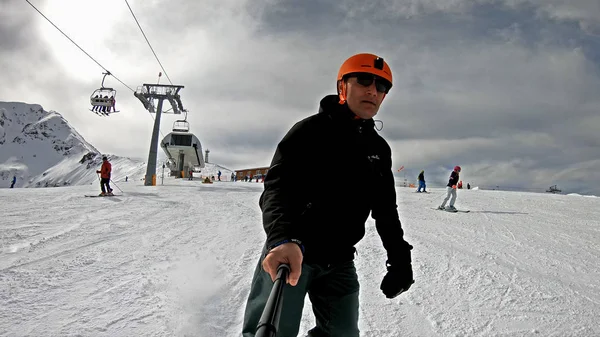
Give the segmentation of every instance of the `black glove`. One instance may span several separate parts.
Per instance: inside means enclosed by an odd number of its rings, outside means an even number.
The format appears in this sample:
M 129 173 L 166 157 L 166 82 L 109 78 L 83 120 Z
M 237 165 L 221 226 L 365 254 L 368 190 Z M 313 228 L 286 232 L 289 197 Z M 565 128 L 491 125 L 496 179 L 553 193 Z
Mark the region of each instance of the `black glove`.
M 412 267 L 411 263 L 406 263 L 401 265 L 395 266 L 387 265 L 388 272 L 384 277 L 381 284 L 380 288 L 387 298 L 394 298 L 403 292 L 407 291 L 411 286 L 414 283 Z

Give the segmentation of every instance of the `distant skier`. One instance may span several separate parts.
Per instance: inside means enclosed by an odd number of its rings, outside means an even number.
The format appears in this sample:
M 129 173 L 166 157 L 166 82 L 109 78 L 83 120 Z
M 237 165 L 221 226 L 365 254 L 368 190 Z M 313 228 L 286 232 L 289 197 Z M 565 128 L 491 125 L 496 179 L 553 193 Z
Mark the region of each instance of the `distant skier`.
M 221 181 L 221 176 L 222 174 L 220 170 L 219 170 L 217 175 L 218 177 L 218 181 Z
M 12 182 L 10 188 L 14 188 L 14 186 L 16 182 L 16 176 L 13 176 Z
M 447 195 L 438 209 L 442 210 L 453 211 L 457 211 L 454 205 L 457 196 L 456 192 L 457 184 L 459 180 L 459 174 L 461 171 L 461 167 L 456 165 L 451 173 L 447 187 Z M 445 207 L 446 202 L 450 199 L 449 207 Z
M 101 191 L 100 196 L 104 196 L 108 195 L 111 196 L 113 195 L 112 191 L 114 190 L 110 187 L 110 183 L 112 167 L 106 156 L 102 157 L 103 162 L 101 168 L 102 169 L 95 171 L 100 174 L 101 180 Z
M 235 176 L 233 172 L 231 174 L 231 181 L 234 182 L 235 180 Z
M 422 192 L 426 192 L 426 187 L 424 175 L 424 170 L 422 170 L 418 176 L 418 180 L 419 186 L 417 192 L 421 193 L 421 187 L 423 190 Z
M 467 183 L 467 189 L 469 189 L 470 191 L 471 185 L 470 187 L 470 183 Z

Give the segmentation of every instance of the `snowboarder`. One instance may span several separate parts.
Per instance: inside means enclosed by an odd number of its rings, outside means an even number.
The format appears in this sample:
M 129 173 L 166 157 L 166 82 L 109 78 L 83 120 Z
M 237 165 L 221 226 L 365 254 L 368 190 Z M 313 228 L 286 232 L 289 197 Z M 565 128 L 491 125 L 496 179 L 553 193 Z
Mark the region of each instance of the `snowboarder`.
M 423 190 L 423 192 L 426 192 L 426 187 L 424 175 L 424 170 L 422 170 L 418 176 L 418 180 L 419 186 L 417 192 L 421 193 L 421 187 Z
M 451 173 L 447 187 L 447 194 L 441 205 L 437 208 L 441 210 L 456 211 L 456 209 L 454 206 L 456 199 L 457 195 L 456 190 L 459 179 L 459 174 L 461 171 L 461 167 L 456 165 Z M 449 207 L 445 207 L 446 203 L 450 199 Z
M 317 324 L 309 331 L 308 336 L 335 336 L 358 337 L 359 284 L 354 263 L 355 246 L 365 235 L 365 223 L 370 213 L 375 220 L 377 229 L 387 253 L 387 261 L 381 261 L 388 268 L 380 287 L 386 298 L 393 298 L 408 290 L 414 282 L 411 261 L 411 245 L 402 238 L 404 234 L 398 215 L 390 146 L 376 131 L 373 119 L 392 84 L 392 72 L 384 59 L 372 54 L 359 54 L 351 57 L 342 64 L 337 77 L 338 95 L 328 95 L 321 100 L 319 112 L 299 122 L 291 128 L 277 146 L 259 203 L 262 211 L 263 226 L 267 236 L 262 253 L 255 270 L 245 310 L 242 333 L 244 337 L 253 337 L 273 284 L 279 265 L 285 263 L 290 265 L 279 324 L 277 336 L 296 336 L 299 330 L 305 296 L 308 292 Z M 310 158 L 325 168 L 352 167 L 352 170 L 341 170 L 335 179 L 323 184 L 312 184 L 296 178 L 304 176 L 306 158 Z M 361 179 L 349 186 L 345 181 L 354 181 L 355 172 L 369 172 L 372 179 Z M 315 148 L 321 149 L 316 154 L 311 151 Z
M 110 187 L 110 183 L 112 167 L 106 156 L 102 157 L 103 162 L 101 168 L 101 169 L 96 171 L 96 173 L 100 174 L 101 182 L 100 180 L 101 187 L 101 191 L 100 196 L 104 196 L 108 195 L 111 196 L 113 195 L 112 191 L 114 190 Z
M 10 188 L 14 188 L 15 182 L 16 184 L 16 176 L 13 176 L 13 177 Z

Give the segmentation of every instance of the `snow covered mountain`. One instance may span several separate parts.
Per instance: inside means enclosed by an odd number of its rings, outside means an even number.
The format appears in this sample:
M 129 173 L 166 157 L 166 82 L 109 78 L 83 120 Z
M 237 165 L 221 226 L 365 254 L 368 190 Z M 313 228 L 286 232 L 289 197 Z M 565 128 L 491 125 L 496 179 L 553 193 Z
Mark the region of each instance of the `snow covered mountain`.
M 0 187 L 8 187 L 14 175 L 17 179 L 15 187 L 37 187 L 90 184 L 98 180 L 96 170 L 101 166 L 102 153 L 90 144 L 56 111 L 47 111 L 37 104 L 29 104 L 18 102 L 0 102 Z M 115 168 L 113 174 L 114 180 L 127 175 L 133 178 L 143 177 L 145 173 L 145 165 L 141 160 L 108 155 Z
M 0 188 L 9 187 L 14 176 L 18 179 L 14 187 L 53 187 L 69 185 L 87 185 L 97 183 L 99 178 L 96 172 L 101 166 L 103 155 L 107 155 L 112 165 L 112 180 L 117 182 L 126 180 L 144 180 L 147 165 L 144 160 L 107 154 L 103 154 L 85 140 L 57 111 L 46 111 L 40 105 L 15 102 L 0 102 Z M 217 171 L 222 171 L 222 180 L 227 180 L 232 171 L 217 164 L 208 162 L 200 174 L 204 176 L 217 176 Z M 157 176 L 162 176 L 163 153 L 159 153 L 159 159 L 157 163 Z M 169 175 L 169 171 L 164 171 L 165 176 Z

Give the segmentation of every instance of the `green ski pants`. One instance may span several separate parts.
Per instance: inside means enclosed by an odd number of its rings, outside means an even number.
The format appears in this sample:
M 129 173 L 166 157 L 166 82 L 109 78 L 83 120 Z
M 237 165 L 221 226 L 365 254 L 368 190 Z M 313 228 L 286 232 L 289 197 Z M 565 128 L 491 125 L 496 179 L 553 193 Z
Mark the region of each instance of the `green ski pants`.
M 297 285 L 293 287 L 287 284 L 284 286 L 282 307 L 277 337 L 296 337 L 298 333 L 306 294 L 308 293 L 316 320 L 316 327 L 310 330 L 308 336 L 321 337 L 358 337 L 359 289 L 358 279 L 353 261 L 349 261 L 333 265 L 303 264 L 301 276 Z M 262 257 L 255 270 L 248 300 L 246 305 L 242 333 L 243 337 L 254 337 L 257 326 L 273 285 L 271 278 L 262 268 Z

